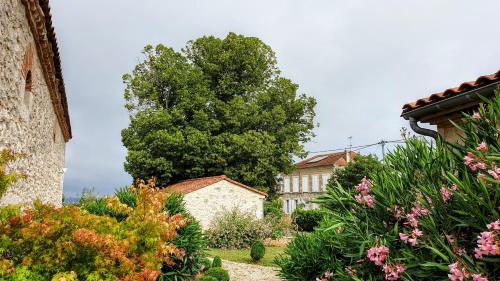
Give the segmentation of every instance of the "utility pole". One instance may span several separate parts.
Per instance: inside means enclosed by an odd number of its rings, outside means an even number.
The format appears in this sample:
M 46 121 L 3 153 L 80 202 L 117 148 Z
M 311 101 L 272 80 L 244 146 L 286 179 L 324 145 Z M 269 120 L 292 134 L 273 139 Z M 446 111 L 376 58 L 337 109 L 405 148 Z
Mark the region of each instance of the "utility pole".
M 349 141 L 349 151 L 352 151 L 352 136 L 350 136 L 348 137 Z
M 385 162 L 385 144 L 388 143 L 384 140 L 382 140 L 378 143 L 381 145 L 382 153 L 383 158 L 382 161 Z

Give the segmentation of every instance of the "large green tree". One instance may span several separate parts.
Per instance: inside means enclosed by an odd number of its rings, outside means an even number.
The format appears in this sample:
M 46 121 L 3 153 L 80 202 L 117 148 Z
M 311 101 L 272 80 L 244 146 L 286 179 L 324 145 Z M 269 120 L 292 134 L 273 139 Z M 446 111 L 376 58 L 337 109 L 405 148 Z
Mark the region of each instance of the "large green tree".
M 145 57 L 130 74 L 124 74 L 126 107 L 130 113 L 131 124 L 122 133 L 122 140 L 128 151 L 124 169 L 135 178 L 148 178 L 156 175 L 161 186 L 184 179 L 223 174 L 247 184 L 264 190 L 275 185 L 275 176 L 281 172 L 289 172 L 293 167 L 292 156 L 305 157 L 303 143 L 313 138 L 315 99 L 298 93 L 298 85 L 280 75 L 275 54 L 270 47 L 257 38 L 230 33 L 222 39 L 211 36 L 203 37 L 190 42 L 179 52 L 163 45 L 146 46 L 143 52 Z

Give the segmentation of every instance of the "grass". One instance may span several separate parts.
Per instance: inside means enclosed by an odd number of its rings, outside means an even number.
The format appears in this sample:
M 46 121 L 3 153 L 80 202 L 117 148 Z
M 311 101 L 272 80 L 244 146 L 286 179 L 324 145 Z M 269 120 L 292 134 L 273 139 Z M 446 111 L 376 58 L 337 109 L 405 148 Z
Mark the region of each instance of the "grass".
M 233 249 L 229 250 L 223 249 L 216 249 L 212 248 L 208 249 L 207 253 L 212 257 L 218 256 L 222 258 L 221 259 L 235 262 L 266 266 L 277 266 L 274 263 L 274 258 L 278 255 L 283 253 L 286 247 L 266 247 L 266 251 L 264 256 L 262 260 L 255 262 L 251 259 L 250 254 L 250 249 Z

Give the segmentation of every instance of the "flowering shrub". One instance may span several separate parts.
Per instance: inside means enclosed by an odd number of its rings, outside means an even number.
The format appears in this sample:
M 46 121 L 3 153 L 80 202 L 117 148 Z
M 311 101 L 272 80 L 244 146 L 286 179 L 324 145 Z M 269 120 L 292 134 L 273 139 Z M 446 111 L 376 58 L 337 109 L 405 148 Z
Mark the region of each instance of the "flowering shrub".
M 271 228 L 269 227 L 261 220 L 256 219 L 252 213 L 245 212 L 237 208 L 227 211 L 223 211 L 217 214 L 214 218 L 209 229 L 205 231 L 208 246 L 214 248 L 249 248 L 255 240 L 262 240 L 271 236 Z
M 112 216 L 92 214 L 76 206 L 67 206 L 56 208 L 36 202 L 33 209 L 21 210 L 15 207 L 0 208 L 0 280 L 38 280 L 33 277 L 26 279 L 14 279 L 21 274 L 38 277 L 42 280 L 128 280 L 180 280 L 195 273 L 196 266 L 192 266 L 198 258 L 191 255 L 201 255 L 202 251 L 193 251 L 175 245 L 180 233 L 193 223 L 191 218 L 182 214 L 170 214 L 164 211 L 164 206 L 168 196 L 165 192 L 156 189 L 154 179 L 146 183 L 141 181 L 130 191 L 136 194 L 136 207 L 132 208 L 112 198 L 107 201 L 109 208 L 117 212 L 121 210 L 127 215 L 121 221 Z
M 280 275 L 288 280 L 469 280 L 479 281 L 497 280 L 500 275 L 500 213 L 500 181 L 499 177 L 500 151 L 500 94 L 495 97 L 487 106 L 467 118 L 460 127 L 463 137 L 460 144 L 438 142 L 435 147 L 424 140 L 407 137 L 405 147 L 398 147 L 386 157 L 382 170 L 369 174 L 356 188 L 339 186 L 329 189 L 327 195 L 319 199 L 319 203 L 330 211 L 330 216 L 312 234 L 295 236 L 284 255 L 275 260 L 281 268 Z M 331 277 L 324 277 L 327 271 Z

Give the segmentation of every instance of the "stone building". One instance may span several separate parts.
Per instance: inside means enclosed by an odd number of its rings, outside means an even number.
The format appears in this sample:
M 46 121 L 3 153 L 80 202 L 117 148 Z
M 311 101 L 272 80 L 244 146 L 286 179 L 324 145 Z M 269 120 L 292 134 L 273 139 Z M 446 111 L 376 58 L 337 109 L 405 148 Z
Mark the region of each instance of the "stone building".
M 334 169 L 342 168 L 358 154 L 351 151 L 349 152 L 341 152 L 318 155 L 308 158 L 295 164 L 295 168 L 292 174 L 280 176 L 279 192 L 280 196 L 283 201 L 283 209 L 285 213 L 290 214 L 302 203 L 305 209 L 314 209 L 318 206 L 310 201 L 325 193 L 326 189 L 326 185 Z
M 500 69 L 497 72 L 489 75 L 480 76 L 476 80 L 463 83 L 457 87 L 446 89 L 446 90 L 404 105 L 403 108 L 402 117 L 409 121 L 412 129 L 417 133 L 435 138 L 439 136 L 448 141 L 456 141 L 460 139 L 460 131 L 451 122 L 460 123 L 464 113 L 472 114 L 477 108 L 482 101 L 480 97 L 489 98 L 493 96 L 495 91 L 500 85 Z M 427 123 L 437 126 L 437 132 L 429 129 L 421 128 L 418 122 Z
M 225 210 L 230 210 L 237 208 L 243 211 L 254 213 L 256 218 L 262 219 L 264 214 L 263 209 L 264 202 L 267 194 L 247 186 L 231 179 L 225 175 L 217 176 L 192 179 L 179 182 L 166 188 L 167 192 L 178 192 L 184 194 L 184 199 L 188 210 L 194 217 L 200 221 L 203 229 L 207 229 L 215 215 L 219 212 Z
M 0 205 L 13 204 L 30 204 L 37 199 L 59 206 L 62 204 L 65 151 L 66 144 L 72 137 L 65 90 L 57 41 L 52 24 L 48 0 L 2 0 L 0 6 L 0 149 L 7 148 L 15 152 L 23 153 L 24 157 L 11 165 L 11 169 L 24 173 L 28 177 L 10 186 L 0 200 Z

